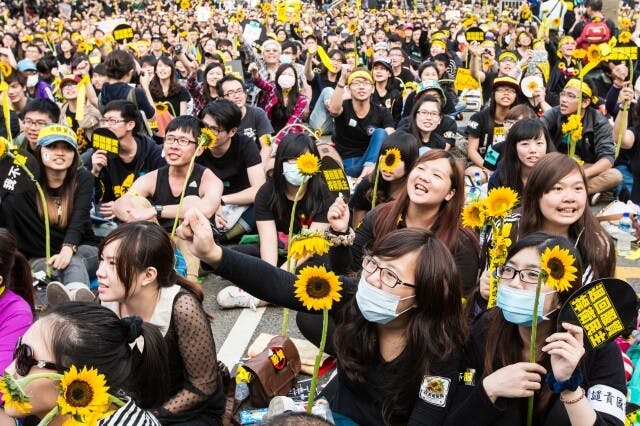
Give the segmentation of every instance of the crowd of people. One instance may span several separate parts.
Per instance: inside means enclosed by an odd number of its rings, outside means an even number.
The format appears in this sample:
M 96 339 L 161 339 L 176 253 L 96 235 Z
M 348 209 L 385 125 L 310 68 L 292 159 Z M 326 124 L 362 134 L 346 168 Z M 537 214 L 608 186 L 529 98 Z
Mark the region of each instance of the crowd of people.
M 220 425 L 225 412 L 226 368 L 217 361 L 212 319 L 203 307 L 202 277 L 210 272 L 232 282 L 215 296 L 221 308 L 253 308 L 270 304 L 294 309 L 300 332 L 317 344 L 321 322 L 294 294 L 295 275 L 287 271 L 288 235 L 306 229 L 320 233 L 332 244 L 327 254 L 308 256 L 288 268 L 321 265 L 341 276 L 343 298 L 331 308 L 327 352 L 337 359 L 337 376 L 323 389 L 337 424 L 400 425 L 525 424 L 528 397 L 534 397 L 534 424 L 624 424 L 627 383 L 621 349 L 613 341 L 585 353 L 582 327 L 556 320 L 561 305 L 589 281 L 615 276 L 615 242 L 588 208 L 607 199 L 640 205 L 640 114 L 637 51 L 640 44 L 640 11 L 622 0 L 614 20 L 603 15 L 603 0 L 505 2 L 501 1 L 341 2 L 287 0 L 279 2 L 89 2 L 64 0 L 55 7 L 32 2 L 0 4 L 2 100 L 0 130 L 0 338 L 0 371 L 17 378 L 87 366 L 104 374 L 107 386 L 125 402 L 94 422 L 103 425 Z M 490 278 L 491 233 L 474 231 L 463 224 L 462 212 L 471 191 L 506 187 L 518 194 L 518 206 L 505 218 L 511 243 L 504 262 Z M 531 302 L 541 270 L 543 251 L 558 246 L 576 259 L 576 274 L 564 292 L 543 284 L 536 362 L 530 362 Z M 59 388 L 50 378 L 34 378 L 23 390 L 29 397 L 28 410 L 18 410 L 5 393 L 0 424 L 36 424 L 56 407 Z M 305 153 L 339 160 L 351 190 L 336 197 L 321 174 L 305 177 L 295 161 Z M 6 184 L 14 164 L 7 156 L 29 158 L 41 193 L 31 181 Z M 45 272 L 47 312 L 40 314 L 33 276 Z M 492 278 L 499 279 L 497 307 L 488 306 Z M 392 167 L 379 167 L 381 155 L 396 154 Z M 57 413 L 59 424 L 70 417 Z M 178 274 L 176 258 L 185 263 Z

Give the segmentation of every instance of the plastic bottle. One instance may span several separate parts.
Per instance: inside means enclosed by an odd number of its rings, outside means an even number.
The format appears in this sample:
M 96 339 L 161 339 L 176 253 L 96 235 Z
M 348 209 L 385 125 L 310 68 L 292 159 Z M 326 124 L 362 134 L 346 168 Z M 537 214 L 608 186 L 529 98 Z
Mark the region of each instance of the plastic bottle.
M 479 172 L 474 172 L 474 179 L 469 189 L 466 202 L 468 204 L 473 202 L 479 199 L 481 195 L 481 181 Z
M 633 230 L 632 224 L 629 212 L 624 212 L 622 216 L 619 221 L 616 247 L 619 255 L 625 256 L 629 253 L 630 249 L 631 242 L 633 239 L 631 233 Z

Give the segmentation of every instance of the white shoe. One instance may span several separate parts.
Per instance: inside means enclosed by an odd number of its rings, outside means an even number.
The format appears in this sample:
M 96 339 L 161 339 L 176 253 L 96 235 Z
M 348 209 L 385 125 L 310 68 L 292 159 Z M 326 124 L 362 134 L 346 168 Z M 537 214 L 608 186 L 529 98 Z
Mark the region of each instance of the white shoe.
M 229 286 L 222 289 L 217 296 L 217 301 L 221 308 L 225 309 L 239 307 L 246 308 L 250 308 L 253 310 L 263 302 L 236 286 Z
M 85 284 L 78 282 L 74 282 L 66 285 L 66 288 L 71 300 L 81 302 L 95 302 L 95 295 L 91 291 Z
M 71 301 L 71 297 L 66 287 L 61 283 L 57 281 L 51 281 L 46 288 L 46 294 L 49 305 L 53 306 L 62 304 Z

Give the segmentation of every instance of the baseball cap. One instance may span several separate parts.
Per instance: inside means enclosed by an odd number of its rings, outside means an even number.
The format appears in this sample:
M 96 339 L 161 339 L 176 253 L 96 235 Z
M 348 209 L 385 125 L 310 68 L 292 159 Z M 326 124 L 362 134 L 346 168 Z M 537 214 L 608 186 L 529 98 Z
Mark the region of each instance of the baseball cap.
M 444 91 L 438 81 L 434 80 L 426 80 L 420 82 L 417 87 L 416 92 L 416 97 L 420 96 L 423 93 L 428 90 L 434 90 L 438 91 L 441 97 L 443 106 L 446 102 L 446 97 Z
M 501 77 L 496 77 L 493 82 L 493 87 L 494 89 L 500 86 L 508 86 L 513 88 L 518 92 L 520 92 L 520 85 L 519 85 L 517 80 L 512 77 L 507 76 L 503 76 Z
M 78 148 L 76 134 L 70 127 L 58 124 L 49 124 L 41 129 L 38 135 L 37 144 L 38 147 L 46 147 L 54 143 L 62 141 L 67 143 L 73 147 L 76 151 Z
M 377 65 L 381 65 L 385 67 L 389 72 L 393 73 L 393 69 L 391 64 L 389 60 L 385 58 L 386 59 L 378 59 L 374 61 L 372 65 L 372 69 Z
M 68 84 L 78 84 L 80 80 L 81 79 L 77 76 L 71 74 L 69 75 L 65 75 L 61 80 L 60 84 L 60 88 L 61 88 Z
M 34 62 L 28 59 L 22 59 L 24 60 L 20 60 L 17 64 L 19 72 L 32 71 L 38 71 Z

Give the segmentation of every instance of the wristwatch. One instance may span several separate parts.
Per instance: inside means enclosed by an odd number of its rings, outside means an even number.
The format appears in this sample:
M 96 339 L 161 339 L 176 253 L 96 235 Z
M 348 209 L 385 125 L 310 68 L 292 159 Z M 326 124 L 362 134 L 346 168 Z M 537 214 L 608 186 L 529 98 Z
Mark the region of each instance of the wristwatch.
M 155 205 L 154 207 L 156 211 L 156 216 L 159 220 L 161 217 L 161 216 L 163 209 L 163 205 Z
M 64 246 L 62 247 L 68 247 L 72 249 L 73 254 L 76 254 L 77 252 L 77 245 L 72 244 L 68 243 L 66 243 L 62 245 Z

